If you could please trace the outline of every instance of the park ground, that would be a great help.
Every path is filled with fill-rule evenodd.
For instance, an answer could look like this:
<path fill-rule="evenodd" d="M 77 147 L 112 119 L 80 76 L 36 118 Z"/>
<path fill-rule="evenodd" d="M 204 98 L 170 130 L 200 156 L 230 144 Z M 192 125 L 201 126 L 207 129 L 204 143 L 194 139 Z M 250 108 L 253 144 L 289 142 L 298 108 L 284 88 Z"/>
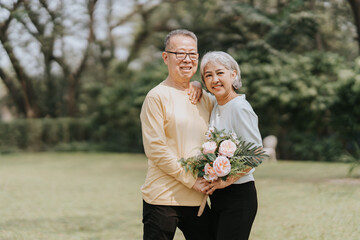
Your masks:
<path fill-rule="evenodd" d="M 142 239 L 141 209 L 142 205 L 140 189 L 146 174 L 147 160 L 143 154 L 90 153 L 21 153 L 0 155 L 0 240 L 131 240 Z M 256 183 L 259 201 L 259 207 L 250 240 L 360 240 L 360 178 L 347 178 L 348 165 L 344 163 L 329 163 L 305 161 L 279 161 L 275 163 L 263 163 L 255 172 Z M 177 231 L 175 240 L 184 239 L 181 232 Z M 359 176 L 359 169 L 355 169 L 355 175 Z"/>

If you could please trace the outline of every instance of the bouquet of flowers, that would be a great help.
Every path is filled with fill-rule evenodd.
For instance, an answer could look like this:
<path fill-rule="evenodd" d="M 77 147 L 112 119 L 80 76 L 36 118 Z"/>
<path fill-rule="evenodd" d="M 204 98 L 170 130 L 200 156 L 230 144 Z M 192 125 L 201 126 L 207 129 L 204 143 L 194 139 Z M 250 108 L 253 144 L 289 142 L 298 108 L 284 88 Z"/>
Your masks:
<path fill-rule="evenodd" d="M 225 181 L 229 176 L 233 176 L 243 172 L 250 167 L 256 167 L 260 165 L 267 156 L 261 146 L 257 146 L 253 143 L 244 141 L 233 132 L 227 132 L 224 130 L 218 130 L 211 126 L 206 133 L 207 141 L 202 146 L 199 153 L 195 156 L 186 159 L 182 158 L 179 161 L 186 171 L 190 171 L 194 176 L 195 178 L 202 177 L 209 181 L 213 181 L 219 178 Z M 200 208 L 198 215 L 200 217 L 206 202 L 207 196 L 206 194 Z"/>

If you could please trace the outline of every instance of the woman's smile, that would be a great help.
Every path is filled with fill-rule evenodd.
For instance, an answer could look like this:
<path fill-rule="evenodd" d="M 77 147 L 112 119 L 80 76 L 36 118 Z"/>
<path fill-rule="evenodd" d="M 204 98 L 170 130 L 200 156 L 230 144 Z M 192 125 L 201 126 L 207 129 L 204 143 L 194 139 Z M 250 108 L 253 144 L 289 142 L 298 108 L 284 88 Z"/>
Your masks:
<path fill-rule="evenodd" d="M 224 86 L 221 84 L 216 84 L 215 86 L 214 84 L 212 88 L 217 91 L 220 90 L 222 90 L 220 89 Z"/>

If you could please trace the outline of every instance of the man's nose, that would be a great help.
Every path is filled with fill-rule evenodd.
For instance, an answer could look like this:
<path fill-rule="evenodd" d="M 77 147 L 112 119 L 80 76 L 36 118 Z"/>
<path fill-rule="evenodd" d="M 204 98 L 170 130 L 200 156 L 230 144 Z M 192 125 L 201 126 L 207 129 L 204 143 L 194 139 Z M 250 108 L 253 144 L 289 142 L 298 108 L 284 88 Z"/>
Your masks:
<path fill-rule="evenodd" d="M 185 59 L 184 57 L 183 61 L 190 61 L 191 63 L 190 55 L 188 54 L 186 54 Z"/>

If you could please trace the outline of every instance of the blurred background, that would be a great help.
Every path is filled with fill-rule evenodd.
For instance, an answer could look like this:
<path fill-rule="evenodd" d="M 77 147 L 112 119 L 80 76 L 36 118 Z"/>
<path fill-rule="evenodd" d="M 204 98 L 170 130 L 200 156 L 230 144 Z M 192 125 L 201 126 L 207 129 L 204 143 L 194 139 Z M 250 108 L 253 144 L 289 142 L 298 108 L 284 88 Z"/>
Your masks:
<path fill-rule="evenodd" d="M 143 152 L 139 116 L 141 106 L 147 92 L 167 77 L 167 69 L 161 58 L 164 38 L 169 31 L 179 28 L 187 28 L 198 35 L 200 55 L 213 50 L 225 51 L 233 55 L 240 65 L 243 83 L 240 93 L 244 93 L 259 117 L 259 125 L 262 136 L 274 135 L 278 138 L 277 158 L 292 160 L 337 161 L 360 156 L 360 151 L 356 150 L 360 140 L 360 59 L 359 55 L 360 13 L 360 2 L 356 0 L 207 0 L 0 0 L 0 153 L 39 151 L 94 151 Z M 201 81 L 198 72 L 193 80 Z"/>

